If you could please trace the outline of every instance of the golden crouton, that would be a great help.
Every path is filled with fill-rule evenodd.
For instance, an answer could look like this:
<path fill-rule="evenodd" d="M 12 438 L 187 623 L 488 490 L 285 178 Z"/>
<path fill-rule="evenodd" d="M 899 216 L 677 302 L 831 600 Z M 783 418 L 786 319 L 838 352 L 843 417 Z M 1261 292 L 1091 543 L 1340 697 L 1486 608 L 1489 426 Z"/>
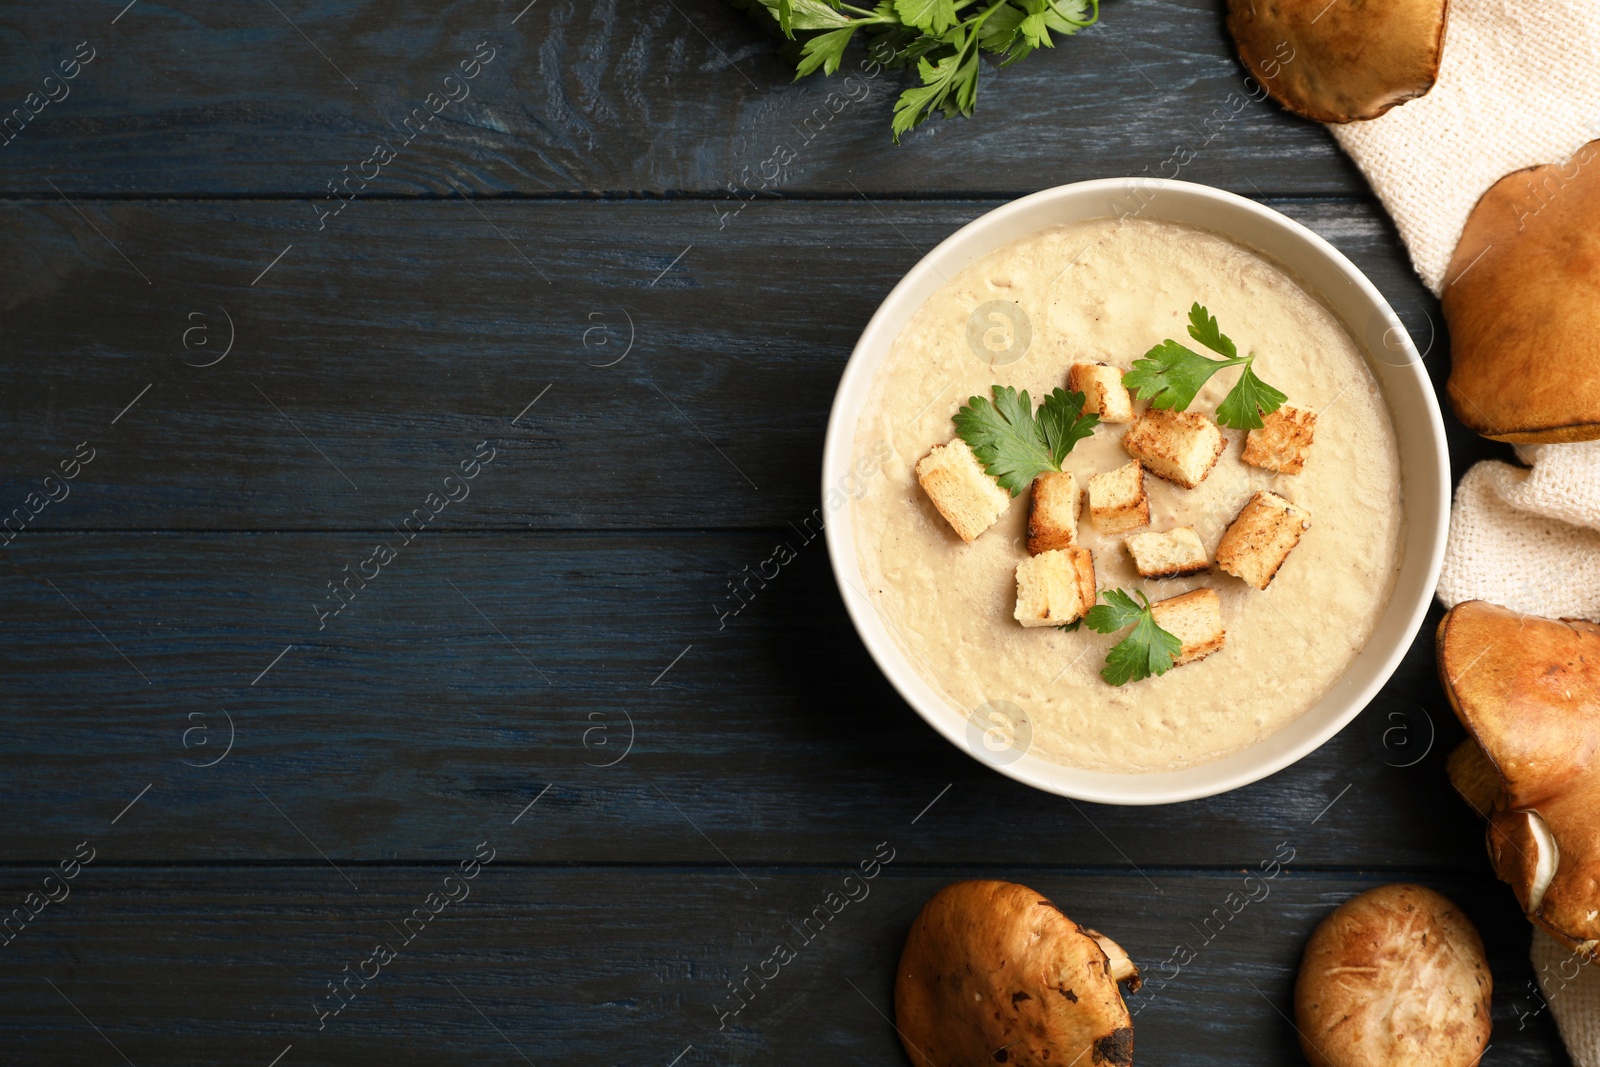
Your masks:
<path fill-rule="evenodd" d="M 1222 622 L 1219 597 L 1214 589 L 1204 587 L 1152 604 L 1152 615 L 1157 626 L 1172 634 L 1182 642 L 1182 648 L 1173 661 L 1175 666 L 1199 660 L 1222 648 L 1226 637 Z"/>
<path fill-rule="evenodd" d="M 918 464 L 916 470 L 919 482 L 938 510 L 964 541 L 969 543 L 994 524 L 1010 503 L 1012 497 L 984 469 L 965 441 L 957 437 L 947 444 L 933 448 Z"/>
<path fill-rule="evenodd" d="M 1197 412 L 1182 412 L 1151 408 L 1143 413 L 1123 438 L 1122 445 L 1127 453 L 1140 461 L 1151 473 L 1185 488 L 1192 489 L 1206 478 L 1225 446 L 1225 439 L 1212 420 Z"/>
<path fill-rule="evenodd" d="M 1216 553 L 1216 562 L 1222 570 L 1239 578 L 1259 590 L 1265 590 L 1311 523 L 1309 512 L 1270 492 L 1260 491 L 1246 504 L 1223 534 Z"/>
<path fill-rule="evenodd" d="M 1014 617 L 1024 627 L 1059 626 L 1076 622 L 1093 606 L 1098 595 L 1091 552 L 1079 546 L 1063 549 L 1051 550 L 1021 561 L 1016 568 L 1017 596 Z"/>
<path fill-rule="evenodd" d="M 1317 415 L 1312 410 L 1285 403 L 1275 412 L 1262 416 L 1263 428 L 1249 431 L 1241 457 L 1244 463 L 1285 474 L 1299 474 L 1302 470 L 1312 445 Z"/>
<path fill-rule="evenodd" d="M 1209 563 L 1201 540 L 1191 527 L 1179 527 L 1165 533 L 1149 532 L 1132 535 L 1125 540 L 1140 576 L 1147 579 L 1169 579 L 1187 576 L 1206 570 Z"/>
<path fill-rule="evenodd" d="M 1122 371 L 1105 363 L 1074 363 L 1068 372 L 1068 391 L 1083 393 L 1086 399 L 1084 413 L 1097 413 L 1102 423 L 1130 423 L 1134 417 L 1131 395 L 1122 382 Z"/>
<path fill-rule="evenodd" d="M 1080 506 L 1080 495 L 1074 475 L 1069 472 L 1046 472 L 1035 478 L 1031 489 L 1027 530 L 1027 547 L 1030 554 L 1038 555 L 1042 552 L 1070 547 L 1077 544 L 1077 522 Z"/>
<path fill-rule="evenodd" d="M 1096 529 L 1107 534 L 1122 533 L 1149 525 L 1149 500 L 1144 484 L 1143 469 L 1137 460 L 1115 470 L 1091 476 L 1088 487 L 1090 514 Z"/>

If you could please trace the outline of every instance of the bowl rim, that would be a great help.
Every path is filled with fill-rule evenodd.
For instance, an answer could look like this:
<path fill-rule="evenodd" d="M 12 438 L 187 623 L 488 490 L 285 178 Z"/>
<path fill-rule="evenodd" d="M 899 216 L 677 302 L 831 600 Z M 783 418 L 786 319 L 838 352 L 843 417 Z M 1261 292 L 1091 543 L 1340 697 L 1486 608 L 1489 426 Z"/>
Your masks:
<path fill-rule="evenodd" d="M 928 725 L 976 761 L 1034 788 L 1079 800 L 1120 805 L 1153 805 L 1203 798 L 1246 786 L 1284 769 L 1319 748 L 1357 717 L 1386 685 L 1414 643 L 1434 597 L 1446 547 L 1452 486 L 1444 424 L 1432 382 L 1409 334 L 1381 292 L 1344 254 L 1310 228 L 1263 204 L 1215 187 L 1170 179 L 1138 177 L 1094 179 L 1055 186 L 1010 201 L 965 223 L 920 258 L 881 301 L 853 348 L 835 393 L 824 440 L 821 487 L 823 504 L 850 470 L 862 395 L 884 361 L 869 352 L 889 330 L 883 354 L 926 296 L 906 311 L 897 307 L 935 275 L 946 279 L 992 250 L 1057 223 L 1050 220 L 969 255 L 962 249 L 979 232 L 1001 228 L 1058 201 L 1149 191 L 1147 205 L 1166 192 L 1227 206 L 1285 234 L 1325 261 L 1390 327 L 1384 336 L 1397 332 L 1405 362 L 1381 368 L 1346 316 L 1335 314 L 1360 345 L 1396 422 L 1400 418 L 1386 374 L 1400 375 L 1417 394 L 1425 417 L 1429 455 L 1401 458 L 1405 525 L 1430 514 L 1413 475 L 1430 473 L 1438 489 L 1432 502 L 1433 528 L 1419 560 L 1411 534 L 1402 534 L 1403 557 L 1388 604 L 1357 659 L 1304 714 L 1235 753 L 1181 770 L 1119 774 L 1072 767 L 1029 754 L 1001 761 L 967 744 L 961 712 L 910 663 L 868 595 L 847 579 L 846 558 L 859 570 L 853 521 L 824 520 L 823 530 L 835 583 L 857 634 L 880 672 Z M 1343 706 L 1295 744 L 1270 744 L 1329 700 L 1366 656 L 1397 606 L 1405 612 L 1397 639 L 1356 690 L 1342 694 Z M 1223 228 L 1212 228 L 1218 234 L 1257 252 L 1287 271 L 1332 311 L 1331 296 L 1271 253 Z M 1425 573 L 1409 606 L 1400 601 L 1402 581 L 1419 566 Z"/>

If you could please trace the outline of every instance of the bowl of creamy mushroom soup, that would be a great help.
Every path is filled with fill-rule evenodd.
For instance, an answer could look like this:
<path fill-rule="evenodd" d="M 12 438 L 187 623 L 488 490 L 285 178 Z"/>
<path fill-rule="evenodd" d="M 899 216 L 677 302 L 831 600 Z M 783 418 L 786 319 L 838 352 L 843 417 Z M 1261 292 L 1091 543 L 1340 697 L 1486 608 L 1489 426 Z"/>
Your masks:
<path fill-rule="evenodd" d="M 1320 746 L 1360 712 L 1392 674 L 1420 628 L 1440 573 L 1451 488 L 1441 416 L 1420 357 L 1395 313 L 1362 273 L 1318 235 L 1266 206 L 1208 187 L 1159 179 L 1080 182 L 1030 195 L 972 221 L 924 257 L 885 299 L 857 342 L 836 394 L 823 454 L 827 544 L 840 592 L 861 638 L 886 677 L 935 730 L 1000 772 L 1044 790 L 1103 803 L 1165 803 L 1220 793 L 1272 774 Z"/>

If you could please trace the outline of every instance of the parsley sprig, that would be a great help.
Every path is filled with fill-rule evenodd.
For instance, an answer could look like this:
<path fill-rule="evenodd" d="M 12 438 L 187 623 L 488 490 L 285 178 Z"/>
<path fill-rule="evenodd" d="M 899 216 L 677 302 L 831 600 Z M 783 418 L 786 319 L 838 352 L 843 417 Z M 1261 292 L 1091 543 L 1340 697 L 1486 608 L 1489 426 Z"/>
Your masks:
<path fill-rule="evenodd" d="M 1090 436 L 1100 419 L 1096 413 L 1084 414 L 1085 394 L 1057 388 L 1043 400 L 1036 415 L 1028 392 L 994 384 L 992 388 L 993 400 L 973 395 L 953 418 L 958 436 L 965 441 L 988 472 L 1015 498 L 1043 471 L 1061 471 L 1061 464 L 1077 442 Z"/>
<path fill-rule="evenodd" d="M 1101 676 L 1111 685 L 1116 686 L 1163 674 L 1172 667 L 1174 657 L 1182 650 L 1182 641 L 1156 624 L 1150 602 L 1142 590 L 1134 590 L 1138 603 L 1127 592 L 1117 589 L 1103 592 L 1106 603 L 1090 608 L 1083 621 L 1094 631 L 1108 635 L 1132 625 L 1133 630 L 1121 641 L 1109 650 Z"/>
<path fill-rule="evenodd" d="M 940 110 L 948 117 L 972 115 L 977 91 L 979 52 L 1001 55 L 1000 67 L 1009 66 L 1040 48 L 1054 48 L 1051 33 L 1070 35 L 1099 21 L 1099 0 L 884 0 L 869 8 L 831 0 L 735 0 L 740 6 L 764 8 L 787 37 L 796 39 L 796 31 L 816 33 L 804 39 L 797 67 L 797 80 L 821 68 L 828 75 L 837 71 L 847 46 L 858 31 L 867 38 L 870 57 L 891 69 L 916 68 L 921 84 L 901 92 L 892 122 L 894 140 Z"/>
<path fill-rule="evenodd" d="M 1212 359 L 1168 338 L 1135 361 L 1123 378 L 1123 384 L 1156 408 L 1184 411 L 1204 385 L 1219 370 L 1240 365 L 1245 370 L 1217 409 L 1218 424 L 1244 430 L 1263 428 L 1261 414 L 1275 412 L 1287 399 L 1286 395 L 1258 378 L 1252 370 L 1255 354 L 1239 357 L 1234 342 L 1220 332 L 1216 319 L 1196 301 L 1189 311 L 1189 336 L 1225 358 Z"/>

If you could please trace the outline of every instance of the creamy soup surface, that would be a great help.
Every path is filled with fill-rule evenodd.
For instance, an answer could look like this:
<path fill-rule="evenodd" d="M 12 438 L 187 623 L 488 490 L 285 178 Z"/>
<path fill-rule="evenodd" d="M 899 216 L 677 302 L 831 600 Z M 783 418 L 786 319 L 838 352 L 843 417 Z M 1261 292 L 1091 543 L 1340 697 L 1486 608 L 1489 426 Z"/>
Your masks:
<path fill-rule="evenodd" d="M 1402 527 L 1400 458 L 1387 406 L 1356 342 L 1333 313 L 1277 264 L 1217 234 L 1160 221 L 1099 219 L 1048 229 L 989 253 L 948 281 L 908 322 L 876 377 L 854 441 L 857 457 L 885 457 L 853 506 L 857 545 L 869 596 L 913 665 L 957 706 L 986 720 L 995 701 L 1014 705 L 1026 720 L 1031 752 L 1063 765 L 1115 772 L 1149 772 L 1194 766 L 1241 750 L 1301 716 L 1332 687 L 1366 643 L 1387 603 L 1400 560 Z M 969 546 L 961 541 L 919 487 L 914 468 L 920 458 L 955 435 L 951 417 L 970 395 L 989 396 L 992 383 L 1027 389 L 1035 403 L 1065 381 L 1072 362 L 1104 362 L 1123 369 L 1167 337 L 1204 352 L 1187 334 L 1187 311 L 1194 300 L 1206 306 L 1243 353 L 1256 352 L 1255 372 L 1296 404 L 1319 413 L 1308 461 L 1300 475 L 1277 474 L 1241 462 L 1244 432 L 1222 429 L 1228 445 L 1207 478 L 1191 491 L 1146 474 L 1153 532 L 1192 525 L 1212 558 L 1225 526 L 1257 490 L 1268 489 L 1309 510 L 1312 526 L 1264 593 L 1216 569 L 1183 580 L 1140 579 L 1119 535 L 1098 534 L 1083 506 L 1078 542 L 1092 552 L 1100 590 L 1141 588 L 1154 601 L 1207 585 L 1219 593 L 1227 643 L 1219 652 L 1156 677 L 1114 688 L 1098 676 L 1108 649 L 1125 635 L 1023 627 L 1014 620 L 1016 564 L 1023 559 L 1028 493 L 1015 498 L 1001 519 Z M 1103 424 L 1063 464 L 1085 488 L 1090 477 L 1130 461 L 1119 445 L 1128 425 Z M 969 317 L 994 300 L 1016 302 L 1032 334 L 1019 359 L 1019 333 L 1005 315 L 983 317 L 969 344 Z M 1188 409 L 1212 416 L 1240 372 L 1217 373 Z"/>

